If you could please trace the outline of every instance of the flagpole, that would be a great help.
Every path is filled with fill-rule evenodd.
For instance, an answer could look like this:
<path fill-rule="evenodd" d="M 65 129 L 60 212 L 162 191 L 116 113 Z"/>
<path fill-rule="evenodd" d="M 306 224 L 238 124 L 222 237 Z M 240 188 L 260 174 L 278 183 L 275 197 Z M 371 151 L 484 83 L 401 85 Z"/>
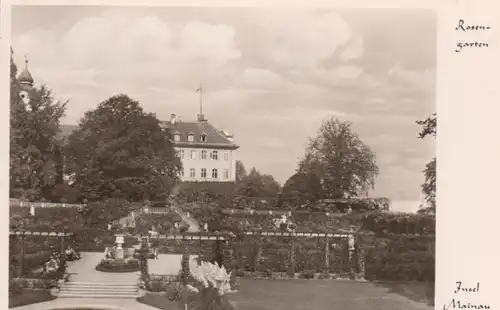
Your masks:
<path fill-rule="evenodd" d="M 203 89 L 201 84 L 199 89 L 200 93 L 200 115 L 203 115 L 202 107 L 203 93 Z"/>

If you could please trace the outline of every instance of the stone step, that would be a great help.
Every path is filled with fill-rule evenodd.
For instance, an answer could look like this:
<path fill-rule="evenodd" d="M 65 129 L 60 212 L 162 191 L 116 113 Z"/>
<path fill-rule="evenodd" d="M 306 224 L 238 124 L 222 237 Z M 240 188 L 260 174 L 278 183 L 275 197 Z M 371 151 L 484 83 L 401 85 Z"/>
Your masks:
<path fill-rule="evenodd" d="M 60 292 L 58 296 L 60 298 L 101 298 L 122 299 L 135 299 L 137 298 L 137 294 L 118 294 L 106 292 L 100 293 L 84 292 L 86 293 L 72 292 Z"/>
<path fill-rule="evenodd" d="M 132 282 L 75 282 L 72 281 L 64 283 L 65 286 L 99 286 L 106 287 L 111 286 L 130 287 L 136 287 L 137 285 L 136 283 Z"/>
<path fill-rule="evenodd" d="M 133 292 L 137 292 L 138 288 L 136 287 L 125 288 L 117 287 L 79 287 L 63 286 L 60 291 L 77 292 L 75 291 L 82 292 L 88 291 L 93 292 L 101 292 L 105 291 L 120 292 L 126 293 Z"/>

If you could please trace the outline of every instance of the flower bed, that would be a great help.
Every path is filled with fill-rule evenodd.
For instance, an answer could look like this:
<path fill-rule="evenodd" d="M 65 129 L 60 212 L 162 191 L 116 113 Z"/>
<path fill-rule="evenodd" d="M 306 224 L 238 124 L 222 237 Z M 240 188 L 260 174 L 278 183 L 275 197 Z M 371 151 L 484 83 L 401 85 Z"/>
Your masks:
<path fill-rule="evenodd" d="M 19 307 L 22 306 L 37 303 L 48 301 L 55 299 L 56 297 L 52 296 L 49 291 L 45 290 L 40 290 L 24 289 L 9 297 L 9 308 Z"/>
<path fill-rule="evenodd" d="M 237 274 L 239 276 L 244 278 L 259 279 L 285 280 L 290 279 L 321 279 L 326 280 L 345 279 L 349 279 L 349 275 L 347 273 L 343 274 L 327 273 L 319 273 L 312 270 L 310 271 L 304 271 L 299 273 L 295 273 L 294 276 L 290 276 L 287 272 L 270 272 L 272 271 L 263 272 L 257 271 L 253 272 L 245 271 Z"/>
<path fill-rule="evenodd" d="M 111 260 L 103 259 L 96 267 L 95 269 L 102 272 L 119 273 L 132 272 L 136 272 L 140 270 L 139 261 L 136 259 L 122 259 L 124 260 L 115 259 Z"/>
<path fill-rule="evenodd" d="M 14 278 L 10 281 L 9 286 L 16 287 L 18 287 L 22 289 L 50 289 L 57 286 L 58 284 L 58 280 L 54 279 L 47 279 L 27 278 Z"/>

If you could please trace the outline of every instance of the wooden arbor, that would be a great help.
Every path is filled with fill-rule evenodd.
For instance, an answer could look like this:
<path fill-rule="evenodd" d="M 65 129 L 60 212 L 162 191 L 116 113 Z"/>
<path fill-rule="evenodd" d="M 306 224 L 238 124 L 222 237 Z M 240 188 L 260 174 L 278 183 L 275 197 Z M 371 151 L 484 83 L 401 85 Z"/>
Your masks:
<path fill-rule="evenodd" d="M 16 241 L 20 243 L 20 256 L 18 273 L 17 277 L 21 278 L 24 273 L 25 265 L 24 267 L 25 251 L 25 242 L 26 238 L 33 236 L 42 236 L 48 238 L 59 238 L 60 241 L 59 246 L 59 251 L 64 260 L 64 254 L 66 245 L 65 243 L 65 239 L 74 235 L 70 232 L 42 232 L 20 231 L 9 231 L 9 255 L 14 257 L 15 253 L 15 247 Z"/>
<path fill-rule="evenodd" d="M 345 240 L 347 245 L 349 273 L 351 279 L 364 280 L 364 254 L 360 245 L 354 233 L 322 233 L 300 232 L 278 232 L 270 231 L 266 232 L 248 231 L 243 233 L 244 236 L 253 236 L 257 238 L 264 237 L 290 238 L 289 247 L 288 263 L 291 271 L 295 270 L 296 262 L 295 254 L 297 238 L 306 238 L 315 237 L 319 239 L 323 238 L 325 241 L 325 246 L 323 250 L 323 258 L 326 269 L 329 267 L 331 251 L 330 244 L 333 239 L 338 239 Z M 231 262 L 234 258 L 235 252 L 234 243 L 236 235 L 228 234 L 178 234 L 174 235 L 159 235 L 157 240 L 173 240 L 186 241 L 195 240 L 201 243 L 205 241 L 222 241 L 226 244 L 223 248 L 223 263 L 227 270 L 231 272 Z M 140 238 L 146 239 L 147 235 Z"/>

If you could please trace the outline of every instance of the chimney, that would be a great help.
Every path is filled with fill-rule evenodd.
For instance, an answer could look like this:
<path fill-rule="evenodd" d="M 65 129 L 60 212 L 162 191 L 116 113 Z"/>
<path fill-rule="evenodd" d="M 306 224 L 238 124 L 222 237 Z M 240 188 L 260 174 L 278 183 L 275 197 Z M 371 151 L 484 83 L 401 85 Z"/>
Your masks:
<path fill-rule="evenodd" d="M 175 114 L 171 114 L 171 120 L 170 121 L 173 126 L 176 122 L 176 115 Z"/>

